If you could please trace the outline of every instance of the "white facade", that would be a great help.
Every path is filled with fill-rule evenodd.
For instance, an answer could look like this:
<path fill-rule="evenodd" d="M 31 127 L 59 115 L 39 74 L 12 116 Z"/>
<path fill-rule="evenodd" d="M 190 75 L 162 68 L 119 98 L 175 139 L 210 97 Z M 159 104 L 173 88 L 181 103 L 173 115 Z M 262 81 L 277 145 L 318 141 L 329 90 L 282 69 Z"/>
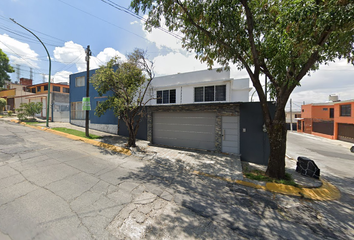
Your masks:
<path fill-rule="evenodd" d="M 249 78 L 237 79 L 230 78 L 230 71 L 224 71 L 218 72 L 214 69 L 212 70 L 206 70 L 163 76 L 154 78 L 149 89 L 149 98 L 153 98 L 148 105 L 173 104 L 209 103 L 232 102 L 249 102 L 249 92 L 251 89 L 249 86 Z M 222 97 L 218 99 L 215 96 L 215 99 L 211 101 L 206 100 L 196 101 L 195 94 L 197 93 L 195 88 L 206 87 L 210 87 L 213 86 L 220 86 L 223 92 Z M 171 103 L 158 103 L 158 99 L 157 95 L 158 91 L 163 91 L 165 90 L 172 90 L 175 95 L 175 102 Z"/>

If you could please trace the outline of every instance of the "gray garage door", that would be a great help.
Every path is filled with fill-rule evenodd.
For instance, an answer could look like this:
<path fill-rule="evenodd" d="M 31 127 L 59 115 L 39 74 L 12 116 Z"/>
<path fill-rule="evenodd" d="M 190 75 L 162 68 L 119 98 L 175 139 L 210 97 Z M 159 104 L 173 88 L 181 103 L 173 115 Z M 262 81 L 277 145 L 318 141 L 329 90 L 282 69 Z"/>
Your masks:
<path fill-rule="evenodd" d="M 193 148 L 211 150 L 215 150 L 215 131 L 216 113 L 202 112 L 155 112 L 153 115 L 153 143 L 171 146 Z"/>

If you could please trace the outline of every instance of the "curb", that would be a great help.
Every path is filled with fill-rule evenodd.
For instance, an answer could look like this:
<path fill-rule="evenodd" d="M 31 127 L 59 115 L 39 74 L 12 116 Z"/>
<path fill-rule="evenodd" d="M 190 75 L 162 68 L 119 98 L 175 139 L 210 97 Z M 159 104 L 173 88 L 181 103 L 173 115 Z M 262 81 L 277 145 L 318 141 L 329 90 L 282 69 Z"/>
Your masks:
<path fill-rule="evenodd" d="M 77 141 L 81 141 L 89 144 L 103 148 L 109 149 L 109 150 L 129 156 L 132 154 L 130 150 L 110 144 L 104 143 L 90 139 L 79 137 L 69 134 L 54 130 L 49 128 L 29 125 L 24 122 L 21 122 L 17 120 L 9 120 L 12 122 L 16 123 L 35 129 L 48 132 L 64 137 Z"/>
<path fill-rule="evenodd" d="M 341 196 L 340 192 L 337 187 L 325 180 L 321 179 L 322 186 L 318 188 L 303 188 L 287 185 L 269 182 L 266 183 L 265 186 L 242 180 L 233 180 L 229 178 L 226 178 L 198 171 L 193 171 L 193 174 L 198 175 L 214 178 L 232 183 L 234 183 L 248 187 L 269 191 L 275 193 L 308 199 L 319 201 L 323 201 L 338 200 Z"/>

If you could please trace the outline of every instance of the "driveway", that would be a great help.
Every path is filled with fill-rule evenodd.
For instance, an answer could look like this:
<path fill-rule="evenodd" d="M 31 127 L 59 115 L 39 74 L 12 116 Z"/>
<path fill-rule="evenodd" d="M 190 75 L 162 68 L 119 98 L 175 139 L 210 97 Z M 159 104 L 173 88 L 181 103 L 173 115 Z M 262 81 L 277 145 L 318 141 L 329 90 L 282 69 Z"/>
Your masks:
<path fill-rule="evenodd" d="M 225 182 L 217 179 L 196 175 L 181 161 L 176 161 L 170 156 L 126 156 L 80 142 L 71 140 L 45 132 L 19 125 L 0 121 L 0 239 L 171 239 L 353 239 L 353 205 L 344 205 L 339 202 L 324 202 L 306 201 Z M 199 153 L 198 157 L 202 160 L 211 155 Z M 332 206 L 337 207 L 330 211 L 324 206 Z"/>

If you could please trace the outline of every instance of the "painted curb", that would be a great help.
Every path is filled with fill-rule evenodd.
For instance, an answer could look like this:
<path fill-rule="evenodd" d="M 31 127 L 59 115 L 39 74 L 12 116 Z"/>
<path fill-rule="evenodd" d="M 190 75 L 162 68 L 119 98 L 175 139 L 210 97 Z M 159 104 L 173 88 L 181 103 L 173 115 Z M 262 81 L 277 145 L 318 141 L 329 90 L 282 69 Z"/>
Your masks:
<path fill-rule="evenodd" d="M 77 141 L 82 141 L 89 144 L 103 148 L 109 149 L 109 150 L 129 156 L 132 154 L 130 150 L 110 144 L 104 143 L 90 139 L 79 137 L 69 134 L 54 130 L 49 128 L 29 125 L 23 122 L 19 122 L 18 120 L 11 120 L 11 122 L 13 122 L 18 123 L 27 127 L 33 128 L 39 130 L 48 132 L 64 137 Z"/>
<path fill-rule="evenodd" d="M 229 178 L 226 178 L 198 171 L 191 172 L 196 175 L 200 175 L 208 177 L 214 178 L 232 183 L 234 183 L 248 187 L 269 191 L 275 193 L 297 197 L 301 197 L 312 200 L 323 201 L 338 200 L 341 196 L 340 192 L 337 187 L 325 180 L 321 179 L 322 183 L 322 186 L 318 188 L 303 188 L 287 185 L 269 182 L 265 184 L 265 186 L 242 180 L 233 180 Z"/>

